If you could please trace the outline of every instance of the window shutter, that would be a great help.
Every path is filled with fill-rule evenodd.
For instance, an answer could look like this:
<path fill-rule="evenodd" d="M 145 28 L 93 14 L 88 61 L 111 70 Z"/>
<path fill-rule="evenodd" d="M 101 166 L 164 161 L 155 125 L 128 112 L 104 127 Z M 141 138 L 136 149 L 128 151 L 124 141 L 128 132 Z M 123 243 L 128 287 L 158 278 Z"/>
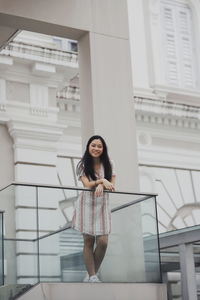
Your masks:
<path fill-rule="evenodd" d="M 194 64 L 193 45 L 192 30 L 191 25 L 192 21 L 191 16 L 191 10 L 188 8 L 183 8 L 178 11 L 177 10 L 179 24 L 180 46 L 182 50 L 180 54 L 183 56 L 181 57 L 182 63 L 182 82 L 183 86 L 191 88 L 195 88 L 195 79 Z"/>
<path fill-rule="evenodd" d="M 163 57 L 165 64 L 165 74 L 166 80 L 169 85 L 187 88 L 195 88 L 195 56 L 193 51 L 194 47 L 194 44 L 192 28 L 192 13 L 190 7 L 183 2 L 171 0 L 161 0 L 162 33 L 162 37 Z"/>
<path fill-rule="evenodd" d="M 163 8 L 164 30 L 164 36 L 165 54 L 166 78 L 169 83 L 173 85 L 177 86 L 179 81 L 178 62 L 177 35 L 176 29 L 176 25 L 175 12 L 172 7 L 168 6 L 164 6 Z"/>

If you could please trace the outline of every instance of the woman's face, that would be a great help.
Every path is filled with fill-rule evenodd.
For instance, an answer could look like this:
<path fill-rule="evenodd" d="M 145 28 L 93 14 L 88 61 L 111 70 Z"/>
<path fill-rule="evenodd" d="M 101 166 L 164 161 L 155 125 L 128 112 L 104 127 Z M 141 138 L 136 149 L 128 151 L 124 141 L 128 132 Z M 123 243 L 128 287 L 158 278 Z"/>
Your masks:
<path fill-rule="evenodd" d="M 89 145 L 89 154 L 94 158 L 99 158 L 103 152 L 103 145 L 100 139 L 94 139 Z"/>

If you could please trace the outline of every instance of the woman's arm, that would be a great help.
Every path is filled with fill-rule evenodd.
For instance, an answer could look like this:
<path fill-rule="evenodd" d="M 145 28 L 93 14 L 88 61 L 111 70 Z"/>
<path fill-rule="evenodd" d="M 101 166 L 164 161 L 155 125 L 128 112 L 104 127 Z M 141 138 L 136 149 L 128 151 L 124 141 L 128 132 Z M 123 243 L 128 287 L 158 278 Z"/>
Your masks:
<path fill-rule="evenodd" d="M 90 181 L 89 180 L 86 176 L 81 176 L 81 178 L 80 178 L 82 182 L 84 187 L 89 188 L 93 188 L 98 186 L 99 185 L 103 185 L 104 188 L 109 190 L 112 191 L 114 190 L 115 180 L 116 176 L 112 176 L 111 181 L 108 181 L 108 180 L 104 178 L 96 180 Z"/>
<path fill-rule="evenodd" d="M 81 176 L 80 178 L 82 182 L 84 187 L 88 188 L 92 188 L 98 186 L 99 184 L 103 184 L 103 180 L 105 179 L 101 179 L 90 181 L 89 180 L 86 176 Z"/>

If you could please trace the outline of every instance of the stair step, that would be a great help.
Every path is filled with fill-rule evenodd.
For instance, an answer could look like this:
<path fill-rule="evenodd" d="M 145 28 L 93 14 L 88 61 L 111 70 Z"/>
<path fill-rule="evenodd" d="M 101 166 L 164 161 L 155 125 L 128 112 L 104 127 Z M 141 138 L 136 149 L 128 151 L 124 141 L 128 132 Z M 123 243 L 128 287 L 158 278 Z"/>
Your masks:
<path fill-rule="evenodd" d="M 111 299 L 120 300 L 158 300 L 167 300 L 166 284 L 144 283 L 43 283 L 38 285 L 33 288 L 28 292 L 22 296 L 17 299 L 22 300 L 42 300 L 46 299 L 51 300 L 101 300 L 113 300 Z"/>

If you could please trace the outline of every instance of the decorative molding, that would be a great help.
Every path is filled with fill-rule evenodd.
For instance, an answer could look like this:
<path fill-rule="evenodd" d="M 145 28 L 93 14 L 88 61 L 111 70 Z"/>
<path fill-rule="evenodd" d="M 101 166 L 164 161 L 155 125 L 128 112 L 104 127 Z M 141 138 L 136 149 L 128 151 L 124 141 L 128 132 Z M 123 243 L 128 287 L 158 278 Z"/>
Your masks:
<path fill-rule="evenodd" d="M 188 171 L 199 171 L 200 173 L 200 168 L 193 169 L 188 167 L 189 168 L 184 167 L 168 166 L 160 164 L 160 165 L 148 163 L 138 163 L 138 166 L 141 167 L 157 168 L 171 169 L 174 170 L 174 169 Z"/>
<path fill-rule="evenodd" d="M 36 122 L 39 118 L 41 121 L 41 117 L 45 117 L 45 122 L 49 121 L 53 121 L 57 120 L 57 115 L 59 111 L 59 108 L 55 107 L 42 107 L 34 105 L 34 102 L 32 105 L 18 101 L 12 101 L 8 99 L 4 102 L 0 102 L 0 111 L 7 112 L 9 115 L 10 119 L 16 119 L 20 118 L 22 121 L 27 119 L 28 117 L 28 121 L 29 123 L 32 117 L 32 121 Z M 37 115 L 38 119 L 35 119 Z M 0 119 L 1 121 L 1 117 L 0 115 Z M 30 116 L 33 115 L 35 116 Z"/>
<path fill-rule="evenodd" d="M 53 123 L 36 122 L 32 122 L 25 120 L 18 120 L 10 120 L 7 124 L 9 133 L 12 137 L 14 141 L 14 147 L 15 151 L 18 149 L 25 149 L 41 151 L 46 151 L 56 153 L 59 141 L 63 134 L 63 130 L 67 127 L 66 126 L 52 122 Z M 20 158 L 19 161 L 24 160 Z"/>
<path fill-rule="evenodd" d="M 135 96 L 134 98 L 136 115 L 136 120 L 139 122 L 151 123 L 169 126 L 185 128 L 194 129 L 200 129 L 200 107 L 196 106 L 192 106 L 184 104 L 165 101 L 139 97 Z"/>

